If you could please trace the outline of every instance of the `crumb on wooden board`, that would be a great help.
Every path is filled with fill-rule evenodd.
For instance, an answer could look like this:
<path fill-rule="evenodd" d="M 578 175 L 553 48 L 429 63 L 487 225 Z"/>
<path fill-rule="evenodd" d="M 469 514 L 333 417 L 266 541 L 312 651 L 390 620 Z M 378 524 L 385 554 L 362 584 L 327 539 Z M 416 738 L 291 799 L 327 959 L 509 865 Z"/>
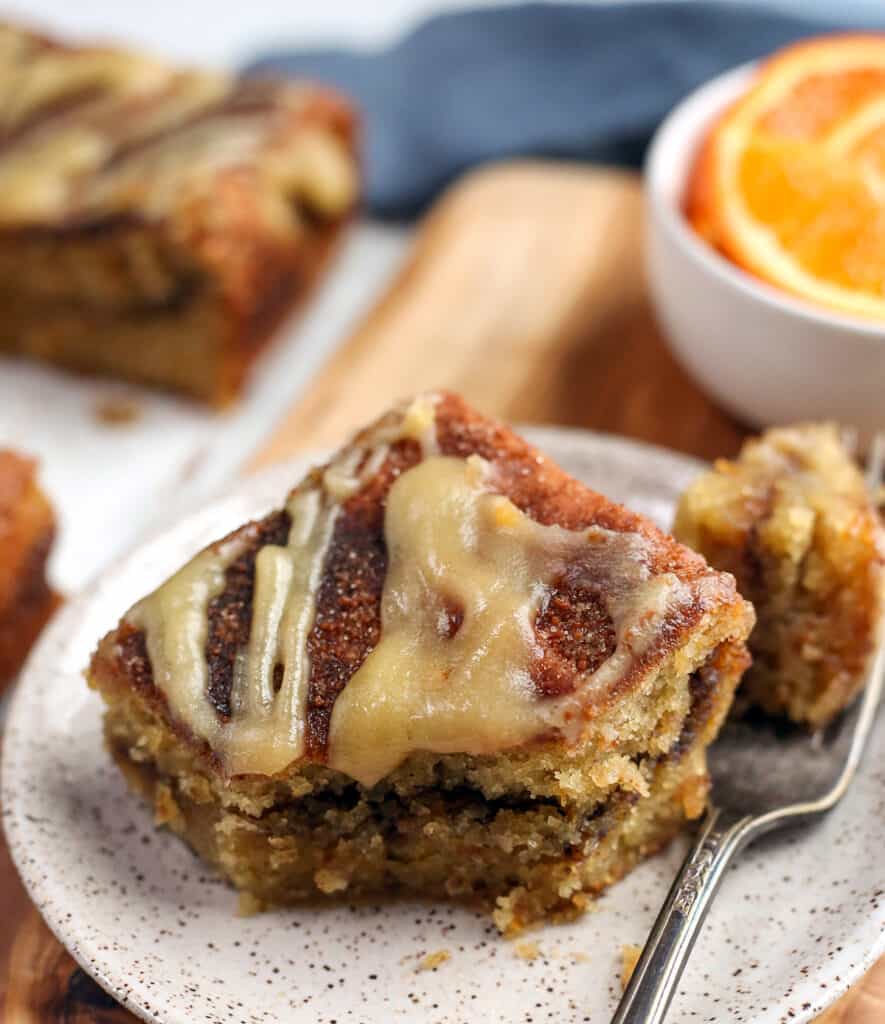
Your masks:
<path fill-rule="evenodd" d="M 111 394 L 98 397 L 93 406 L 93 415 L 98 422 L 110 426 L 116 427 L 128 425 L 138 420 L 142 412 L 141 406 L 137 399 L 120 395 Z"/>

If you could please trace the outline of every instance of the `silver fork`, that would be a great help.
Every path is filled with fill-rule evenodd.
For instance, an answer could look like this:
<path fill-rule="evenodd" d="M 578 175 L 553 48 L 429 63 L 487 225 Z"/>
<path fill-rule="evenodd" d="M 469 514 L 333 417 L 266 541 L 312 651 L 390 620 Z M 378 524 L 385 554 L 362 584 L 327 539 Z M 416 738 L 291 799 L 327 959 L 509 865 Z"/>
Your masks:
<path fill-rule="evenodd" d="M 653 927 L 611 1024 L 662 1024 L 688 958 L 728 865 L 748 844 L 764 834 L 781 827 L 805 823 L 832 809 L 844 795 L 855 775 L 875 717 L 885 678 L 885 639 L 875 657 L 863 696 L 823 732 L 812 735 L 760 716 L 728 721 L 709 753 L 712 794 L 700 831 L 682 866 Z M 873 495 L 881 482 L 885 468 L 885 434 L 875 438 L 866 479 Z"/>

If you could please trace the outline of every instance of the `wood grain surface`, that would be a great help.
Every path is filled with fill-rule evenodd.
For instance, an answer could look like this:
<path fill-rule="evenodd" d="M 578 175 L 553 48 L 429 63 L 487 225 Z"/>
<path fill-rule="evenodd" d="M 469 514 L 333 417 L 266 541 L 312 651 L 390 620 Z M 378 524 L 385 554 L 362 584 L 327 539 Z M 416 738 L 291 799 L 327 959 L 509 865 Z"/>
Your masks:
<path fill-rule="evenodd" d="M 674 363 L 655 327 L 642 275 L 640 190 L 634 176 L 613 171 L 593 171 L 563 165 L 519 164 L 476 172 L 438 201 L 416 240 L 413 257 L 386 294 L 253 461 L 257 467 L 302 449 L 337 444 L 349 431 L 372 418 L 396 398 L 424 388 L 444 387 L 456 390 L 487 413 L 517 422 L 547 422 L 617 432 L 707 457 L 735 452 L 745 431 L 708 401 Z"/>
<path fill-rule="evenodd" d="M 746 431 L 704 397 L 671 358 L 655 325 L 643 279 L 641 255 L 642 205 L 638 182 L 632 174 L 559 165 L 528 163 L 496 167 L 472 174 L 441 199 L 419 231 L 410 261 L 369 315 L 324 368 L 307 393 L 252 460 L 252 469 L 307 448 L 334 445 L 397 398 L 428 387 L 458 389 L 485 412 L 516 422 L 546 422 L 616 432 L 707 458 L 735 453 Z M 133 1021 L 66 954 L 29 903 L 0 840 L 0 1021 L 4 1024 L 71 1024 Z M 880 963 L 817 1024 L 881 1024 L 885 1019 L 885 963 Z"/>

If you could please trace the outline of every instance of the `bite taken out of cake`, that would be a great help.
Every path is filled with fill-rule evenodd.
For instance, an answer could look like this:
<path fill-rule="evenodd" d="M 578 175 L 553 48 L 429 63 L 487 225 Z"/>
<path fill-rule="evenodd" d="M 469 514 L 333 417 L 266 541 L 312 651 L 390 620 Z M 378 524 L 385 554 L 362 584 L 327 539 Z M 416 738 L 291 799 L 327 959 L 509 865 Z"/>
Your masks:
<path fill-rule="evenodd" d="M 689 487 L 680 501 L 673 531 L 681 541 L 703 554 L 712 565 L 735 575 L 741 593 L 753 603 L 759 620 L 749 640 L 753 659 L 740 693 L 769 713 L 782 714 L 813 729 L 822 726 L 852 701 L 864 684 L 869 663 L 875 651 L 885 608 L 885 533 L 873 499 L 836 426 L 812 424 L 772 429 L 746 443 L 736 461 L 721 460 Z"/>
<path fill-rule="evenodd" d="M 703 811 L 708 785 L 705 758 L 748 661 L 745 643 L 754 615 L 731 579 L 646 521 L 574 480 L 509 429 L 478 414 L 456 395 L 435 392 L 395 407 L 297 485 L 280 509 L 216 542 L 123 615 L 119 625 L 100 642 L 87 676 L 106 702 L 106 743 L 132 786 L 153 802 L 158 822 L 167 824 L 241 891 L 247 906 L 290 904 L 317 897 L 372 898 L 400 895 L 481 903 L 493 911 L 500 930 L 511 933 L 539 918 L 571 915 Z"/>

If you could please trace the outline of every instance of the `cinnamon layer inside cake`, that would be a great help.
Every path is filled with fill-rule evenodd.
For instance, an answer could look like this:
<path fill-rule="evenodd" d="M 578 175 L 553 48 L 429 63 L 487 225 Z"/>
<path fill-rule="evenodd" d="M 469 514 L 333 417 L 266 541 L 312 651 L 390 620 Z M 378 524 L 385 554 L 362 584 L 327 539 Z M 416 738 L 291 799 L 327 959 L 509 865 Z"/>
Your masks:
<path fill-rule="evenodd" d="M 70 242 L 64 239 L 45 239 L 31 249 L 8 245 L 6 250 L 17 268 L 0 281 L 0 307 L 5 312 L 0 327 L 0 351 L 35 358 L 81 372 L 117 376 L 186 393 L 202 400 L 223 404 L 238 394 L 252 360 L 293 307 L 308 296 L 331 259 L 342 225 L 316 220 L 299 240 L 297 252 L 269 250 L 254 259 L 263 269 L 261 286 L 234 299 L 226 294 L 219 283 L 199 267 L 162 268 L 137 265 L 144 280 L 130 283 L 123 289 L 84 286 L 79 295 L 45 295 L 34 289 L 51 266 L 79 261 L 81 278 L 95 268 L 93 254 L 81 252 L 85 245 L 70 244 L 70 259 L 63 259 Z M 120 264 L 126 264 L 132 230 L 124 229 L 119 238 L 112 227 L 107 251 Z M 0 231 L 0 267 L 5 249 Z"/>
<path fill-rule="evenodd" d="M 738 646 L 724 643 L 688 681 L 690 701 L 675 741 L 664 755 L 635 749 L 603 756 L 587 751 L 563 762 L 555 751 L 536 750 L 503 758 L 415 755 L 393 775 L 369 789 L 323 766 L 309 766 L 283 780 L 238 780 L 236 786 L 222 786 L 197 755 L 181 745 L 165 723 L 127 693 L 111 704 L 105 723 L 108 745 L 131 785 L 153 803 L 157 822 L 169 826 L 245 895 L 245 908 L 299 903 L 311 898 L 369 898 L 381 892 L 461 900 L 494 908 L 497 925 L 509 933 L 550 914 L 567 916 L 583 910 L 589 897 L 628 871 L 635 863 L 667 842 L 686 820 L 701 813 L 708 788 L 705 751 L 726 712 L 747 657 Z M 645 713 L 639 702 L 620 712 L 636 719 Z"/>

